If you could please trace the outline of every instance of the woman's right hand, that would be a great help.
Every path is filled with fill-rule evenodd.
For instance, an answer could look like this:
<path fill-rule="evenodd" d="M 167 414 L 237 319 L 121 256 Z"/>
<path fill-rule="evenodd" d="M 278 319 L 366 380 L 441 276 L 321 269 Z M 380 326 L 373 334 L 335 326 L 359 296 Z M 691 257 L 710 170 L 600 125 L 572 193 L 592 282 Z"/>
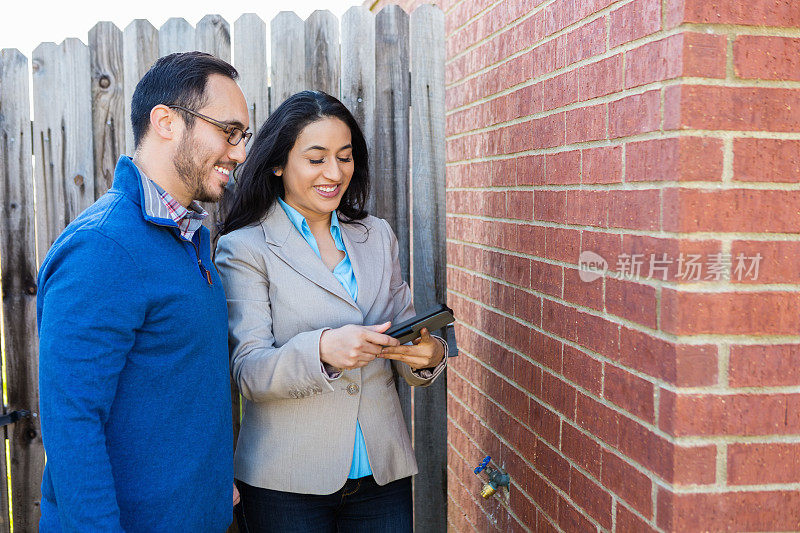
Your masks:
<path fill-rule="evenodd" d="M 382 324 L 371 326 L 363 326 L 351 324 L 334 329 L 326 330 L 322 333 L 320 340 L 320 360 L 337 369 L 344 370 L 359 368 L 365 366 L 379 355 L 383 346 L 399 346 L 398 340 L 383 333 L 390 327 L 391 322 L 386 322 Z"/>

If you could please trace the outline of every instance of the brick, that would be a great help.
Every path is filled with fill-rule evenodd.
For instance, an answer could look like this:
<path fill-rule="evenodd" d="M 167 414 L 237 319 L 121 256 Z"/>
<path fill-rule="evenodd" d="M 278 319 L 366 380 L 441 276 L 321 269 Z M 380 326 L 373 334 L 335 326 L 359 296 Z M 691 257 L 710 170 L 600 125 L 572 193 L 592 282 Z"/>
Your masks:
<path fill-rule="evenodd" d="M 729 386 L 737 387 L 800 386 L 800 345 L 794 344 L 784 344 L 782 345 L 756 345 L 732 346 L 730 350 L 729 371 Z"/>
<path fill-rule="evenodd" d="M 569 144 L 586 141 L 599 140 L 607 138 L 606 118 L 607 114 L 607 104 L 604 103 L 596 105 L 578 108 L 566 112 L 566 137 L 565 142 Z"/>
<path fill-rule="evenodd" d="M 666 98 L 664 124 L 664 129 L 687 129 L 792 132 L 800 128 L 800 91 L 793 89 L 761 87 L 732 87 L 693 85 L 684 85 L 667 88 Z"/>
<path fill-rule="evenodd" d="M 564 268 L 563 272 L 564 278 L 564 291 L 563 298 L 568 302 L 591 308 L 601 312 L 603 308 L 603 286 L 599 283 L 588 283 L 579 278 L 579 269 Z"/>
<path fill-rule="evenodd" d="M 618 533 L 656 533 L 656 530 L 649 524 L 643 521 L 637 516 L 622 505 L 617 505 L 615 521 L 616 527 L 615 531 Z"/>
<path fill-rule="evenodd" d="M 535 155 L 531 156 L 525 156 L 517 158 L 517 186 L 532 185 L 540 185 L 545 183 L 544 179 L 545 171 L 543 155 Z"/>
<path fill-rule="evenodd" d="M 516 289 L 513 291 L 514 299 L 514 309 L 512 314 L 520 319 L 532 324 L 538 325 L 541 321 L 541 298 L 526 291 Z"/>
<path fill-rule="evenodd" d="M 731 250 L 731 282 L 736 283 L 800 283 L 800 243 L 791 241 L 734 241 Z"/>
<path fill-rule="evenodd" d="M 673 482 L 674 466 L 673 453 L 674 445 L 664 438 L 651 431 L 633 419 L 621 415 L 619 419 L 619 451 L 663 479 L 668 482 Z"/>
<path fill-rule="evenodd" d="M 800 224 L 800 191 L 736 189 L 718 190 L 694 189 L 665 189 L 663 196 L 663 229 L 667 231 L 688 232 L 746 232 L 769 233 L 793 233 Z"/>
<path fill-rule="evenodd" d="M 631 95 L 608 103 L 609 123 L 609 138 L 616 138 L 654 131 L 658 131 L 660 127 L 661 113 L 660 90 L 652 90 L 639 94 Z"/>
<path fill-rule="evenodd" d="M 565 139 L 565 121 L 564 112 L 552 114 L 542 118 L 532 120 L 530 126 L 529 139 L 520 139 L 521 144 L 515 146 L 520 149 L 515 151 L 521 151 L 527 149 L 537 149 L 550 148 L 562 145 Z M 529 140 L 531 144 L 525 143 Z"/>
<path fill-rule="evenodd" d="M 797 483 L 800 479 L 800 462 L 798 458 L 800 447 L 800 443 L 735 443 L 728 445 L 727 452 L 728 462 L 727 466 L 728 478 L 728 483 L 732 485 L 753 485 L 773 483 Z"/>
<path fill-rule="evenodd" d="M 622 146 L 608 146 L 582 150 L 582 183 L 586 184 L 609 183 L 618 183 L 622 181 Z"/>
<path fill-rule="evenodd" d="M 612 522 L 612 506 L 611 495 L 597 484 L 582 474 L 576 469 L 572 468 L 570 474 L 570 481 L 569 494 L 572 500 L 576 503 L 589 515 L 604 527 L 610 529 Z"/>
<path fill-rule="evenodd" d="M 800 327 L 800 294 L 783 292 L 707 293 L 680 291 L 664 288 L 662 292 L 661 309 L 661 327 L 666 332 L 676 334 L 717 334 L 760 335 L 778 334 L 794 335 Z"/>
<path fill-rule="evenodd" d="M 534 220 L 540 221 L 565 223 L 566 201 L 566 192 L 555 190 L 536 190 L 534 196 Z"/>
<path fill-rule="evenodd" d="M 606 48 L 606 25 L 604 16 L 593 21 L 586 23 L 566 34 L 566 65 L 570 65 L 574 63 L 605 52 Z"/>
<path fill-rule="evenodd" d="M 540 440 L 537 442 L 536 453 L 536 460 L 534 465 L 543 476 L 562 490 L 568 493 L 569 489 L 569 474 L 570 468 L 569 463 L 547 444 Z"/>
<path fill-rule="evenodd" d="M 624 43 L 637 39 L 658 31 L 661 27 L 661 0 L 635 0 L 632 2 L 611 12 L 609 16 L 609 43 L 612 48 Z"/>
<path fill-rule="evenodd" d="M 616 278 L 608 277 L 605 284 L 605 307 L 608 312 L 621 317 L 654 329 L 656 328 L 656 314 L 657 308 L 656 289 L 652 286 Z"/>
<path fill-rule="evenodd" d="M 585 533 L 597 531 L 596 526 L 587 518 L 578 511 L 570 501 L 562 498 L 559 505 L 558 524 L 564 531 Z"/>
<path fill-rule="evenodd" d="M 652 383 L 642 379 L 620 368 L 606 364 L 604 382 L 604 397 L 613 403 L 621 407 L 630 413 L 653 424 L 655 418 L 654 405 L 654 389 Z"/>
<path fill-rule="evenodd" d="M 620 434 L 619 425 L 620 415 L 616 412 L 588 396 L 578 392 L 577 398 L 576 421 L 579 426 L 588 432 L 612 446 L 618 446 Z"/>
<path fill-rule="evenodd" d="M 538 45 L 526 55 L 529 62 L 528 68 L 532 78 L 537 78 L 541 76 L 557 70 L 563 67 L 565 62 L 565 50 L 558 46 L 558 40 L 554 39 Z"/>
<path fill-rule="evenodd" d="M 625 87 L 630 88 L 650 83 L 684 77 L 726 78 L 726 68 L 727 38 L 723 35 L 718 35 L 688 32 L 671 36 L 664 39 L 647 43 L 626 53 Z"/>
<path fill-rule="evenodd" d="M 674 485 L 713 485 L 716 481 L 716 469 L 717 449 L 715 445 L 708 445 L 704 446 L 693 446 L 689 447 L 675 446 L 673 452 L 673 464 L 674 468 L 672 481 Z"/>
<path fill-rule="evenodd" d="M 530 404 L 531 409 L 528 424 L 537 436 L 554 446 L 558 446 L 560 431 L 560 420 L 557 414 L 547 408 L 536 400 L 532 400 Z"/>
<path fill-rule="evenodd" d="M 659 489 L 657 500 L 657 523 L 660 528 L 672 531 L 751 531 L 762 530 L 783 531 L 796 530 L 800 519 L 800 491 L 795 490 L 779 491 L 749 491 L 735 492 L 674 494 L 664 489 Z"/>
<path fill-rule="evenodd" d="M 575 69 L 548 79 L 542 82 L 543 105 L 545 110 L 550 110 L 562 107 L 578 101 L 579 95 L 579 88 L 578 73 Z"/>
<path fill-rule="evenodd" d="M 580 350 L 564 344 L 561 371 L 565 378 L 575 383 L 595 395 L 600 396 L 602 388 L 602 379 L 603 363 Z"/>
<path fill-rule="evenodd" d="M 800 81 L 800 39 L 784 37 L 768 36 L 739 35 L 734 42 L 734 71 L 739 78 L 746 78 Z"/>
<path fill-rule="evenodd" d="M 701 265 L 708 261 L 711 254 L 721 253 L 721 242 L 716 240 L 691 240 L 672 238 L 662 238 L 647 236 L 623 234 L 622 239 L 622 253 L 627 254 L 631 263 L 635 261 L 641 264 L 639 275 L 652 279 L 678 281 L 686 281 L 693 280 L 693 274 L 685 264 L 696 255 L 697 262 Z M 608 257 L 609 266 L 614 265 L 617 271 L 621 270 L 617 263 L 618 257 Z M 682 257 L 684 264 L 682 277 L 678 276 L 678 268 Z M 667 264 L 660 264 L 666 255 Z M 666 275 L 659 267 L 666 267 Z M 631 273 L 630 263 L 626 272 Z M 700 272 L 700 279 L 706 273 Z"/>
<path fill-rule="evenodd" d="M 591 251 L 600 255 L 608 260 L 615 258 L 622 252 L 622 236 L 614 234 L 596 232 L 584 230 L 582 231 L 581 252 L 586 251 Z"/>
<path fill-rule="evenodd" d="M 781 435 L 797 433 L 800 429 L 800 412 L 796 411 L 800 403 L 800 394 L 735 394 L 727 395 L 705 394 L 679 394 L 666 403 L 662 401 L 660 423 L 662 429 L 676 436 L 744 435 Z"/>
<path fill-rule="evenodd" d="M 624 327 L 620 327 L 620 362 L 653 377 L 678 386 L 699 386 L 716 384 L 717 379 L 717 347 L 709 345 L 679 345 L 653 337 L 645 333 Z"/>
<path fill-rule="evenodd" d="M 542 391 L 542 399 L 569 419 L 575 419 L 576 394 L 576 390 L 570 385 L 552 374 L 546 372 L 543 374 Z"/>
<path fill-rule="evenodd" d="M 571 150 L 545 155 L 545 183 L 549 185 L 577 184 L 581 183 L 581 150 Z"/>
<path fill-rule="evenodd" d="M 565 421 L 562 424 L 560 449 L 565 456 L 576 464 L 580 466 L 596 478 L 600 478 L 602 461 L 601 449 L 599 444 L 570 424 Z"/>
<path fill-rule="evenodd" d="M 616 190 L 611 195 L 608 217 L 608 222 L 610 227 L 645 230 L 655 230 L 659 228 L 660 222 L 660 190 L 655 189 L 647 190 Z"/>
<path fill-rule="evenodd" d="M 562 277 L 562 267 L 548 263 L 533 260 L 531 263 L 531 278 L 530 288 L 536 291 L 551 295 L 552 296 L 561 297 L 563 284 Z"/>
<path fill-rule="evenodd" d="M 532 333 L 532 348 L 530 354 L 531 358 L 543 365 L 557 372 L 562 368 L 562 343 L 558 340 L 534 330 Z"/>
<path fill-rule="evenodd" d="M 566 211 L 565 218 L 567 223 L 600 227 L 607 227 L 608 223 L 607 218 L 607 207 L 614 192 L 578 189 L 566 190 Z M 570 257 L 570 262 L 577 262 L 577 256 Z"/>
<path fill-rule="evenodd" d="M 679 137 L 632 142 L 625 145 L 626 167 L 624 180 L 630 182 L 651 181 L 720 181 L 722 177 L 723 161 L 723 148 L 721 139 L 697 137 Z"/>
<path fill-rule="evenodd" d="M 580 67 L 579 72 L 579 92 L 581 101 L 588 100 L 620 91 L 623 87 L 623 67 L 622 54 L 618 54 Z"/>
<path fill-rule="evenodd" d="M 652 517 L 652 482 L 648 477 L 615 454 L 607 450 L 602 450 L 602 480 L 603 485 L 647 518 Z"/>
<path fill-rule="evenodd" d="M 517 234 L 517 243 L 509 250 L 533 255 L 543 257 L 545 252 L 545 227 L 541 226 L 534 226 L 525 224 L 516 226 Z"/>
<path fill-rule="evenodd" d="M 592 315 L 577 311 L 576 316 L 578 324 L 576 340 L 579 344 L 612 359 L 617 359 L 619 352 L 619 327 L 616 323 L 609 321 L 607 317 Z"/>
<path fill-rule="evenodd" d="M 800 14 L 793 0 L 753 0 L 746 3 L 730 2 L 722 0 L 670 0 L 667 11 L 668 28 L 686 22 L 720 24 L 731 24 L 761 26 L 794 27 L 800 25 Z"/>
<path fill-rule="evenodd" d="M 545 230 L 545 252 L 544 257 L 558 261 L 562 261 L 570 263 L 574 262 L 579 255 L 581 235 L 580 230 L 561 228 L 546 227 Z"/>
<path fill-rule="evenodd" d="M 796 183 L 800 180 L 800 141 L 795 140 L 738 138 L 734 140 L 734 156 L 733 177 L 734 181 L 759 182 Z"/>

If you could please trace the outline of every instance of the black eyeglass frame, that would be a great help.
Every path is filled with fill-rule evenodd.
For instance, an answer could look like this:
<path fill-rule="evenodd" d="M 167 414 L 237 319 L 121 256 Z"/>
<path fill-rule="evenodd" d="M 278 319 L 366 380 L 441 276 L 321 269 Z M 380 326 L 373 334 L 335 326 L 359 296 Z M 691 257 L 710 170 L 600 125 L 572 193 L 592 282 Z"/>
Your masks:
<path fill-rule="evenodd" d="M 200 118 L 205 121 L 222 129 L 224 133 L 228 134 L 227 142 L 231 145 L 236 147 L 244 138 L 246 146 L 252 136 L 252 132 L 245 131 L 235 126 L 217 120 L 182 106 L 176 105 L 167 105 L 167 107 L 174 109 L 178 109 Z M 233 139 L 236 137 L 238 137 L 234 143 Z"/>

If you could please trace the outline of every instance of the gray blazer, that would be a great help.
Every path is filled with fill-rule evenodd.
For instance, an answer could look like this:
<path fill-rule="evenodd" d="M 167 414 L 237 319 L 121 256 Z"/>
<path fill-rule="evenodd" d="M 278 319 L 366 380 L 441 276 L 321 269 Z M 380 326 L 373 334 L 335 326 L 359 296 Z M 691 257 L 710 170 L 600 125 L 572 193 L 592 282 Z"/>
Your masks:
<path fill-rule="evenodd" d="M 342 235 L 358 285 L 358 298 L 355 302 L 309 246 L 277 203 L 259 225 L 242 228 L 219 238 L 215 260 L 226 291 L 229 315 L 229 340 L 233 376 L 245 400 L 242 424 L 234 460 L 235 478 L 257 487 L 307 494 L 331 494 L 344 485 L 351 465 L 357 418 L 360 422 L 375 482 L 382 484 L 417 473 L 417 466 L 395 388 L 393 369 L 412 386 L 427 386 L 443 371 L 447 358 L 432 374 L 428 371 L 413 372 L 407 364 L 379 358 L 360 369 L 344 371 L 338 379 L 329 379 L 322 369 L 319 354 L 319 341 L 323 330 L 353 323 L 368 325 L 407 320 L 415 314 L 408 285 L 401 278 L 396 238 L 386 221 L 371 216 L 357 224 L 341 224 Z"/>

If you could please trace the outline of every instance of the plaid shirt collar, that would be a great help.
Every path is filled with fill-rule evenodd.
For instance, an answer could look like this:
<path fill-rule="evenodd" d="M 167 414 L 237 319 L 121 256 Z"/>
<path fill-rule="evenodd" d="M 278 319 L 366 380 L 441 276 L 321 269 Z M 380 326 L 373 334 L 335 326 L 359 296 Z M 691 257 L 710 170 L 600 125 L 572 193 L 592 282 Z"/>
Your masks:
<path fill-rule="evenodd" d="M 193 200 L 188 208 L 183 206 L 161 187 L 150 179 L 139 169 L 141 177 L 144 200 L 144 208 L 147 214 L 153 218 L 170 219 L 178 226 L 181 236 L 185 239 L 191 241 L 195 232 L 199 229 L 203 221 L 208 215 L 199 202 Z"/>

